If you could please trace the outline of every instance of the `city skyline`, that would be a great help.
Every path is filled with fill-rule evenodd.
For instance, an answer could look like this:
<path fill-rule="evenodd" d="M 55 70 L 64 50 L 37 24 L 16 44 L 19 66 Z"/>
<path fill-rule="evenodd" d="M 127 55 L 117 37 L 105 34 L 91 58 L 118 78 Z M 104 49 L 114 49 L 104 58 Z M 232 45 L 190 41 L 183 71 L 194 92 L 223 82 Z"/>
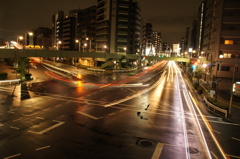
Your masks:
<path fill-rule="evenodd" d="M 96 4 L 96 0 L 82 1 L 84 0 L 72 0 L 67 2 L 61 1 L 50 1 L 52 2 L 43 1 L 39 4 L 36 3 L 33 5 L 30 0 L 27 0 L 23 3 L 16 1 L 6 1 L 2 2 L 0 13 L 0 38 L 6 40 L 13 40 L 19 35 L 32 29 L 35 29 L 39 27 L 47 27 L 51 28 L 51 18 L 57 11 L 61 10 L 65 11 L 66 16 L 69 10 L 76 9 L 83 9 Z M 182 36 L 184 36 L 186 27 L 191 26 L 192 21 L 199 5 L 200 5 L 201 0 L 185 0 L 184 2 L 175 0 L 170 2 L 157 2 L 154 0 L 147 1 L 141 0 L 137 0 L 140 4 L 141 10 L 141 16 L 149 23 L 153 23 L 153 30 L 155 31 L 162 32 L 163 40 L 169 43 L 179 42 Z M 44 11 L 42 11 L 44 7 Z"/>

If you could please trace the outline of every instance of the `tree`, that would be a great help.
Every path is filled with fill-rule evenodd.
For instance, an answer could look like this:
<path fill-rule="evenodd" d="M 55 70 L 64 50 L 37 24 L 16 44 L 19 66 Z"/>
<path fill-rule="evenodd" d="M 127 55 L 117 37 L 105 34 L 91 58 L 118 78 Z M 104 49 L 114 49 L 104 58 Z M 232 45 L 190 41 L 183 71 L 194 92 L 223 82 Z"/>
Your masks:
<path fill-rule="evenodd" d="M 198 69 L 197 67 L 195 71 L 194 72 L 194 77 L 197 78 L 197 85 L 199 85 L 199 82 L 202 77 L 203 71 L 202 69 L 198 67 Z"/>

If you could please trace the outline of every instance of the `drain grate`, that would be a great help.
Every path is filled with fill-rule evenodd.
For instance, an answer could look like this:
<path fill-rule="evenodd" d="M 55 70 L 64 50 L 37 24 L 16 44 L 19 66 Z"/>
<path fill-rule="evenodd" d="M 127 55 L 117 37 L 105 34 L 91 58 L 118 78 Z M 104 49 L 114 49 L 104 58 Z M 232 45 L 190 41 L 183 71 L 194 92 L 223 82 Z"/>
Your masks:
<path fill-rule="evenodd" d="M 189 153 L 192 154 L 198 154 L 199 152 L 199 150 L 197 148 L 189 147 Z"/>
<path fill-rule="evenodd" d="M 152 141 L 148 140 L 140 140 L 136 143 L 140 146 L 145 147 L 153 147 L 154 143 Z"/>

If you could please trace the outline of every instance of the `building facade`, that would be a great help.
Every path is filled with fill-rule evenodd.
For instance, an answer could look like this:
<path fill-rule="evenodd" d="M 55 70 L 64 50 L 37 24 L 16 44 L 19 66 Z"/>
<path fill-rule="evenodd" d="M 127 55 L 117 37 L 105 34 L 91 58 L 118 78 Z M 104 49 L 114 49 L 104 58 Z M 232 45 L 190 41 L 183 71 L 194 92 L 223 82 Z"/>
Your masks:
<path fill-rule="evenodd" d="M 62 32 L 62 36 L 61 45 L 62 50 L 75 50 L 75 45 L 76 33 L 75 29 L 76 31 L 76 18 L 74 16 L 70 17 L 66 16 L 63 20 Z"/>
<path fill-rule="evenodd" d="M 208 64 L 206 69 L 207 71 L 205 80 L 207 80 L 210 85 L 214 88 L 218 87 L 229 91 L 232 87 L 232 83 L 240 80 L 240 75 L 238 71 L 240 67 L 240 25 L 239 21 L 240 17 L 240 1 L 230 0 L 206 0 L 205 3 L 206 7 L 204 31 L 203 48 L 203 52 L 206 56 L 206 60 Z"/>
<path fill-rule="evenodd" d="M 140 52 L 140 9 L 138 3 L 131 0 L 98 0 L 97 10 L 96 33 L 96 52 L 103 52 L 123 54 L 135 54 Z"/>
<path fill-rule="evenodd" d="M 58 13 L 54 14 L 52 17 L 52 49 L 61 49 L 62 34 L 63 30 L 63 23 L 64 15 L 64 11 L 58 11 Z"/>

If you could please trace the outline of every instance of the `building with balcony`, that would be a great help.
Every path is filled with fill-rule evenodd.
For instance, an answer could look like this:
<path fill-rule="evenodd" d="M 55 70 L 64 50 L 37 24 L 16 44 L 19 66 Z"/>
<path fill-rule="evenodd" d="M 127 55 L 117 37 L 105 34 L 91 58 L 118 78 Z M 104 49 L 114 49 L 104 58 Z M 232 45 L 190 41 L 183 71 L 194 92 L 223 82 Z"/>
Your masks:
<path fill-rule="evenodd" d="M 58 11 L 57 13 L 52 16 L 52 47 L 56 49 L 56 48 L 60 49 L 61 47 L 60 42 L 61 44 L 62 39 L 63 23 L 64 15 L 64 11 Z"/>
<path fill-rule="evenodd" d="M 218 85 L 221 89 L 231 90 L 232 85 L 232 81 L 240 81 L 240 75 L 238 71 L 240 67 L 240 20 L 239 22 L 240 16 L 240 1 L 232 0 L 205 0 L 206 13 L 204 25 L 203 48 L 203 52 L 206 58 L 208 65 L 206 69 L 207 73 L 206 74 L 206 79 L 210 85 L 214 88 Z"/>
<path fill-rule="evenodd" d="M 98 0 L 97 10 L 96 33 L 96 52 L 103 52 L 123 54 L 135 54 L 140 52 L 140 10 L 139 6 L 137 2 L 133 2 L 133 0 Z"/>
<path fill-rule="evenodd" d="M 152 43 L 154 50 L 154 55 L 160 55 L 160 54 L 162 51 L 162 40 L 161 33 L 159 32 L 153 31 L 152 36 Z"/>
<path fill-rule="evenodd" d="M 62 50 L 75 50 L 75 44 L 76 30 L 75 32 L 76 28 L 76 19 L 73 15 L 73 17 L 70 17 L 66 16 L 63 20 L 62 33 L 62 37 L 61 46 Z"/>
<path fill-rule="evenodd" d="M 75 41 L 79 41 L 79 44 L 76 44 L 76 50 L 87 51 L 96 51 L 95 37 L 96 35 L 96 11 L 97 7 L 95 5 L 84 9 L 71 10 L 69 13 L 69 16 L 76 17 L 76 37 Z"/>

